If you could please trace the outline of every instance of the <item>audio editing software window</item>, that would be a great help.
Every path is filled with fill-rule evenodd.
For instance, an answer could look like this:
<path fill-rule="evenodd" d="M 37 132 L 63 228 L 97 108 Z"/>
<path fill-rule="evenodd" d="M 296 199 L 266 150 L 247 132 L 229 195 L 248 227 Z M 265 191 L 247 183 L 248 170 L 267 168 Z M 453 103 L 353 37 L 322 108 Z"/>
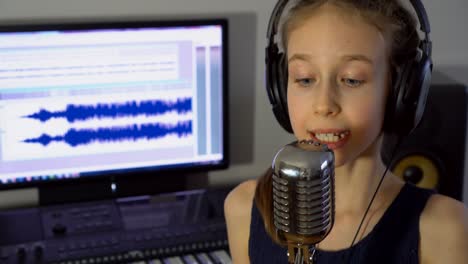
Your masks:
<path fill-rule="evenodd" d="M 0 33 L 0 183 L 6 183 L 39 180 L 57 177 L 75 177 L 104 171 L 195 163 L 214 162 L 222 159 L 223 114 L 222 109 L 222 34 L 220 26 L 199 26 L 195 27 L 142 28 Z"/>

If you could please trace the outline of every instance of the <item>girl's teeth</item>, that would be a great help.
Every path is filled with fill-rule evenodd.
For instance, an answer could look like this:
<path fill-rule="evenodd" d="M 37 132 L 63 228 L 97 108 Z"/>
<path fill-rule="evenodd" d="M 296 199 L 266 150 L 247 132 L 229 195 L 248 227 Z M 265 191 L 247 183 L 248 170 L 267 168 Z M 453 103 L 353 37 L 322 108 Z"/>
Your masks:
<path fill-rule="evenodd" d="M 321 141 L 328 142 L 336 142 L 342 139 L 347 135 L 350 133 L 347 130 L 346 132 L 336 133 L 327 133 L 315 134 L 315 137 Z"/>

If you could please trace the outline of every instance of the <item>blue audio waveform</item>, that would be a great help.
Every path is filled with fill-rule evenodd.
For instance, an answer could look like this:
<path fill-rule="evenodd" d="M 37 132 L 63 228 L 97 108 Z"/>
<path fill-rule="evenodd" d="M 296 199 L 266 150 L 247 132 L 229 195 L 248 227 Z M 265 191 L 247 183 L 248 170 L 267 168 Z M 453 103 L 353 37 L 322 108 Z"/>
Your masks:
<path fill-rule="evenodd" d="M 171 134 L 175 134 L 180 137 L 192 134 L 192 120 L 187 121 L 181 121 L 174 125 L 156 123 L 152 124 L 132 125 L 119 127 L 115 127 L 91 129 L 70 129 L 64 135 L 54 136 L 43 134 L 39 137 L 35 138 L 26 139 L 22 142 L 31 143 L 41 143 L 44 147 L 54 141 L 62 141 L 73 147 L 81 145 L 86 145 L 95 142 L 110 142 L 130 140 L 146 139 L 150 140 L 160 138 Z"/>
<path fill-rule="evenodd" d="M 78 105 L 68 104 L 64 111 L 50 111 L 43 109 L 35 113 L 25 116 L 25 117 L 39 120 L 45 122 L 53 118 L 66 118 L 69 123 L 95 118 L 104 118 L 108 117 L 113 118 L 117 118 L 127 116 L 133 116 L 144 115 L 148 116 L 153 115 L 160 115 L 169 112 L 176 111 L 180 114 L 192 111 L 192 102 L 191 98 L 182 98 L 175 101 L 153 100 L 149 100 L 138 102 L 133 101 L 131 102 L 89 105 Z"/>

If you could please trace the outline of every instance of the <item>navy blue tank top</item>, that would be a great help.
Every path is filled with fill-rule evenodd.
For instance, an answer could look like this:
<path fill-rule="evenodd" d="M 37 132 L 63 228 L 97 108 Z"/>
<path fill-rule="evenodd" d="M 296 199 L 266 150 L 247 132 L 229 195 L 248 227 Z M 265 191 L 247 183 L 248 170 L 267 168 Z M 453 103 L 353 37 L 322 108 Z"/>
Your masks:
<path fill-rule="evenodd" d="M 423 189 L 407 183 L 403 187 L 397 196 L 372 230 L 362 239 L 349 248 L 336 251 L 329 251 L 317 249 L 314 255 L 314 264 L 326 264 L 331 263 L 336 264 L 349 263 L 362 264 L 389 263 L 408 264 L 419 263 L 418 248 L 419 250 L 419 219 L 428 199 L 434 192 L 431 190 Z M 272 264 L 276 263 L 281 264 L 287 264 L 287 249 L 276 244 L 271 240 L 265 230 L 262 218 L 254 202 L 252 210 L 249 243 L 249 255 L 251 264 L 256 264 L 265 263 Z"/>

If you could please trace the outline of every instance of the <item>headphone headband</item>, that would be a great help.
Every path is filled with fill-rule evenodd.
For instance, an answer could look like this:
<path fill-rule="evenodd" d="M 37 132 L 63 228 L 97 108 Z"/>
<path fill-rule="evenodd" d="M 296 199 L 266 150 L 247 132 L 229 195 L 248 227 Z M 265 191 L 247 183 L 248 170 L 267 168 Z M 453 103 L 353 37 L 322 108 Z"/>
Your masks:
<path fill-rule="evenodd" d="M 270 41 L 273 40 L 277 32 L 277 30 L 281 16 L 289 0 L 279 0 L 275 6 L 272 12 L 272 14 L 269 21 L 267 32 L 267 37 Z"/>
<path fill-rule="evenodd" d="M 430 58 L 432 54 L 432 43 L 429 35 L 431 31 L 430 23 L 428 17 L 426 10 L 424 6 L 420 0 L 410 0 L 410 2 L 417 15 L 421 30 L 424 34 L 424 39 L 422 42 L 421 48 Z M 278 32 L 279 23 L 282 15 L 286 6 L 292 0 L 279 0 L 276 4 L 272 12 L 268 25 L 267 33 L 268 43 L 270 47 L 275 41 L 275 37 Z"/>
<path fill-rule="evenodd" d="M 410 0 L 411 3 L 418 17 L 420 24 L 421 31 L 423 31 L 427 36 L 431 31 L 430 24 L 428 18 L 427 13 L 423 4 L 422 4 L 421 0 Z"/>
<path fill-rule="evenodd" d="M 412 5 L 417 15 L 420 24 L 420 28 L 421 30 L 424 34 L 425 35 L 421 47 L 426 54 L 430 57 L 432 56 L 432 43 L 429 35 L 431 31 L 431 29 L 427 13 L 425 8 L 421 1 L 422 0 L 409 0 Z"/>

